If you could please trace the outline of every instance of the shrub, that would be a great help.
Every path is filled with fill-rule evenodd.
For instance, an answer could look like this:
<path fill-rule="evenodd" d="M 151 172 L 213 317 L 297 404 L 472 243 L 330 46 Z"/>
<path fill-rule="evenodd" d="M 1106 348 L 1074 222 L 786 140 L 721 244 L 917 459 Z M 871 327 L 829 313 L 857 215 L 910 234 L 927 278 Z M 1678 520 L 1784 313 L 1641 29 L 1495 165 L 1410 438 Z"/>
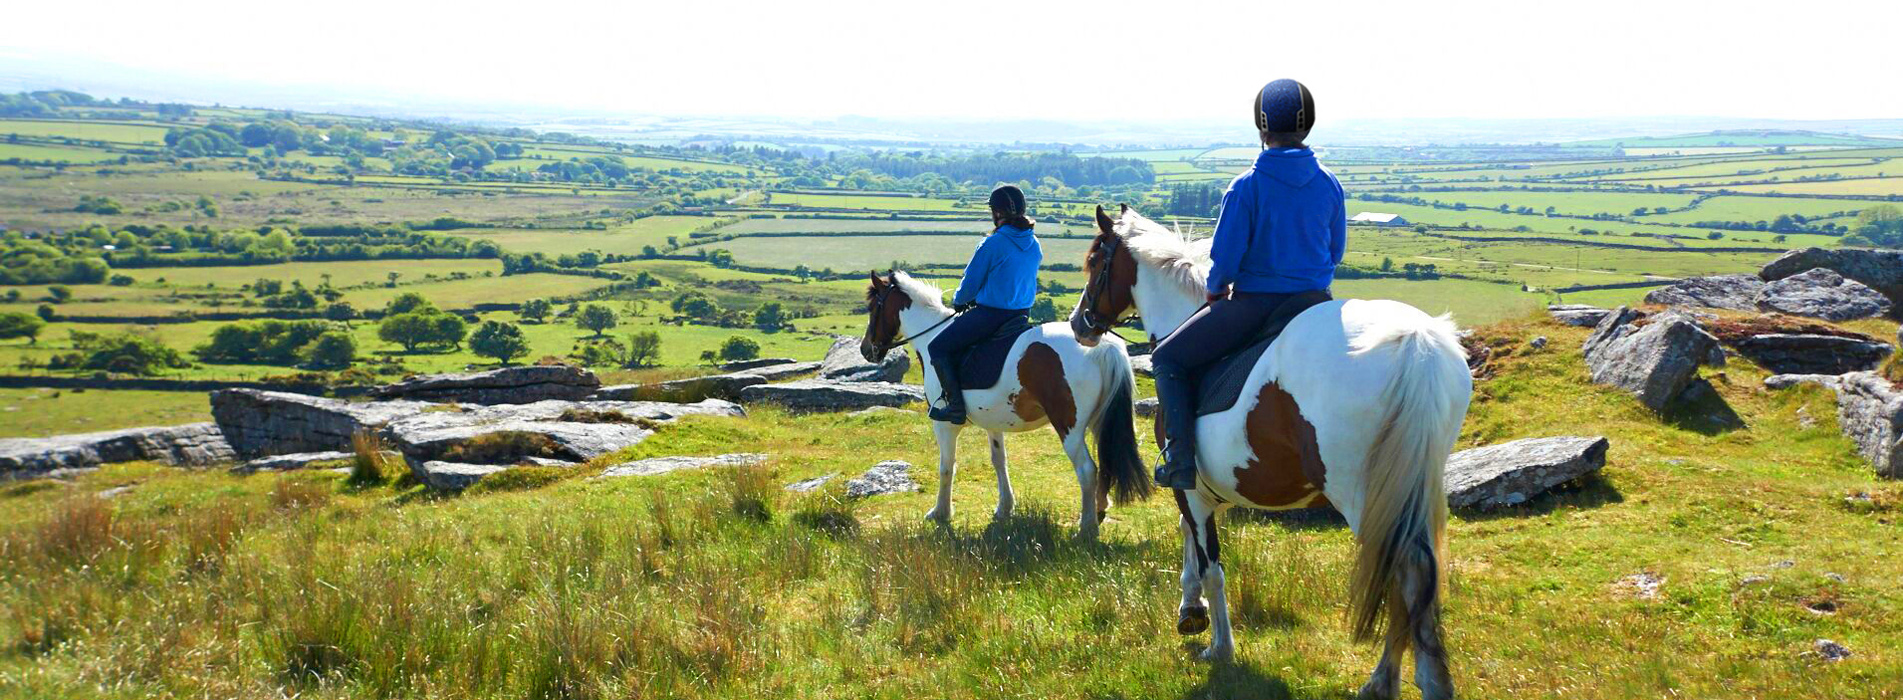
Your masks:
<path fill-rule="evenodd" d="M 356 345 L 352 335 L 341 330 L 325 331 L 300 351 L 306 365 L 316 369 L 345 369 L 356 361 Z"/>
<path fill-rule="evenodd" d="M 624 365 L 629 368 L 644 368 L 659 365 L 662 336 L 656 331 L 649 330 L 634 333 L 629 336 Z"/>
<path fill-rule="evenodd" d="M 606 306 L 598 304 L 590 304 L 583 308 L 577 318 L 577 327 L 593 331 L 596 337 L 602 336 L 603 332 L 616 326 L 618 321 L 615 313 Z"/>
<path fill-rule="evenodd" d="M 53 285 L 48 287 L 49 299 L 52 303 L 63 303 L 70 300 L 73 296 L 71 288 L 64 285 Z"/>
<path fill-rule="evenodd" d="M 408 353 L 413 352 L 424 345 L 451 348 L 460 344 L 465 334 L 465 322 L 458 317 L 431 308 L 426 310 L 403 313 L 385 317 L 378 327 L 378 339 L 402 345 Z"/>
<path fill-rule="evenodd" d="M 70 332 L 73 345 L 79 352 L 53 359 L 62 365 L 60 369 L 94 370 L 146 376 L 156 375 L 164 369 L 190 367 L 189 363 L 176 351 L 165 346 L 153 338 L 135 333 L 99 334 L 75 330 Z"/>
<path fill-rule="evenodd" d="M 29 338 L 30 343 L 36 343 L 38 334 L 45 328 L 46 321 L 34 315 L 22 312 L 6 312 L 0 314 L 0 339 L 9 339 L 23 337 Z"/>
<path fill-rule="evenodd" d="M 387 303 L 384 312 L 385 316 L 404 314 L 422 311 L 435 311 L 436 307 L 418 292 L 406 292 L 398 296 Z"/>
<path fill-rule="evenodd" d="M 743 336 L 730 336 L 720 345 L 718 357 L 724 361 L 737 361 L 754 359 L 759 356 L 760 348 L 758 342 Z"/>
<path fill-rule="evenodd" d="M 191 351 L 201 361 L 215 363 L 256 363 L 288 366 L 306 360 L 303 356 L 304 349 L 332 329 L 332 325 L 326 321 L 310 320 L 287 321 L 274 319 L 226 324 L 215 329 L 210 340 Z"/>
<path fill-rule="evenodd" d="M 469 338 L 470 349 L 477 355 L 494 358 L 505 365 L 515 358 L 525 355 L 529 352 L 529 346 L 520 329 L 515 325 L 491 320 L 483 323 Z"/>

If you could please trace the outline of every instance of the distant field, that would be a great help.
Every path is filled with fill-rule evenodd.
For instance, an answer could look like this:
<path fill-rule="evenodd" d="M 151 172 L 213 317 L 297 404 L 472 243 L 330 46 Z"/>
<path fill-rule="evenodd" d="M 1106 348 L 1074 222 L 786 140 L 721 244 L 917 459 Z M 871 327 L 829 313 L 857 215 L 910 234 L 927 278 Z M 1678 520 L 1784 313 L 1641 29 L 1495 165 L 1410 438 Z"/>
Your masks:
<path fill-rule="evenodd" d="M 211 420 L 209 402 L 206 393 L 173 391 L 28 389 L 0 389 L 0 438 L 27 437 L 44 437 L 69 433 L 102 431 L 154 425 L 174 425 Z M 16 341 L 0 344 L 0 356 Z"/>
<path fill-rule="evenodd" d="M 543 298 L 576 294 L 610 284 L 609 280 L 587 277 L 546 273 L 534 273 L 501 277 L 447 281 L 350 291 L 346 293 L 345 299 L 360 308 L 380 307 L 402 293 L 414 291 L 422 294 L 438 305 L 447 308 L 465 308 L 480 303 L 511 303 Z"/>
<path fill-rule="evenodd" d="M 1878 203 L 1836 199 L 1809 199 L 1786 197 L 1717 196 L 1706 199 L 1690 210 L 1641 217 L 1642 221 L 1691 225 L 1698 221 L 1772 221 L 1782 214 L 1802 215 L 1813 218 L 1835 215 L 1840 212 L 1856 213 Z"/>
<path fill-rule="evenodd" d="M 200 288 L 209 283 L 222 288 L 233 289 L 259 278 L 277 279 L 287 284 L 296 279 L 314 288 L 327 274 L 335 287 L 347 287 L 367 283 L 384 283 L 390 272 L 399 272 L 402 283 L 416 281 L 428 274 L 443 276 L 456 272 L 479 274 L 485 272 L 500 273 L 501 267 L 499 261 L 482 259 L 431 259 L 427 260 L 392 260 L 296 262 L 257 266 L 221 266 L 124 269 L 117 272 L 132 276 L 140 285 L 161 284 L 172 287 Z M 75 296 L 85 297 L 83 291 Z"/>
<path fill-rule="evenodd" d="M 461 237 L 491 240 L 512 253 L 542 252 L 552 256 L 591 250 L 607 253 L 633 255 L 640 254 L 645 246 L 665 247 L 668 237 L 673 236 L 685 242 L 690 231 L 714 222 L 712 218 L 692 216 L 652 216 L 603 230 L 581 229 L 466 229 L 448 232 Z"/>
<path fill-rule="evenodd" d="M 120 159 L 122 154 L 87 148 L 0 143 L 0 160 L 15 159 L 85 164 Z"/>
<path fill-rule="evenodd" d="M 1520 226 L 1528 227 L 1532 236 L 1546 233 L 1566 234 L 1583 229 L 1591 229 L 1601 233 L 1614 232 L 1612 238 L 1604 235 L 1595 240 L 1642 245 L 1699 247 L 1745 245 L 1779 245 L 1770 242 L 1771 233 L 1740 233 L 1726 232 L 1726 240 L 1710 241 L 1703 238 L 1703 229 L 1619 221 L 1602 221 L 1505 213 L 1490 209 L 1472 208 L 1462 211 L 1425 206 L 1369 201 L 1351 198 L 1347 203 L 1347 210 L 1350 217 L 1359 212 L 1397 213 L 1411 222 L 1447 226 L 1469 225 L 1507 231 Z M 1651 238 L 1634 238 L 1627 235 L 1635 232 L 1671 236 L 1687 236 L 1692 238 L 1672 242 Z"/>
<path fill-rule="evenodd" d="M 1557 192 L 1534 190 L 1500 190 L 1502 191 L 1410 192 L 1402 194 L 1451 204 L 1463 203 L 1471 207 L 1490 209 L 1505 205 L 1513 209 L 1529 207 L 1543 214 L 1546 207 L 1553 207 L 1556 213 L 1588 216 L 1598 214 L 1628 215 L 1636 208 L 1651 209 L 1655 207 L 1680 208 L 1692 202 L 1697 195 L 1679 194 L 1605 192 Z"/>
<path fill-rule="evenodd" d="M 1878 195 L 1888 196 L 1903 195 L 1903 177 L 1876 178 L 1842 181 L 1826 181 L 1795 183 L 1779 183 L 1731 186 L 1723 188 L 1732 191 L 1795 194 L 1823 194 Z M 1878 202 L 1863 202 L 1874 206 Z"/>
<path fill-rule="evenodd" d="M 788 268 L 802 264 L 812 268 L 831 267 L 835 269 L 885 269 L 894 259 L 916 264 L 962 264 L 968 261 L 979 239 L 977 234 L 969 237 L 933 236 L 746 237 L 720 243 L 716 247 L 728 249 L 740 263 Z M 1045 263 L 1068 262 L 1080 265 L 1089 241 L 1080 239 L 1045 239 L 1041 242 Z"/>
<path fill-rule="evenodd" d="M 1367 280 L 1338 280 L 1333 287 L 1336 298 L 1391 299 L 1410 304 L 1430 314 L 1452 313 L 1456 321 L 1464 326 L 1478 325 L 1522 316 L 1546 304 L 1544 295 L 1520 292 L 1515 286 L 1464 280 L 1448 280 L 1416 281 L 1385 279 Z"/>
<path fill-rule="evenodd" d="M 163 145 L 167 128 L 155 125 L 143 125 L 96 121 L 49 121 L 18 119 L 0 119 L 0 139 L 9 134 L 18 134 L 24 137 L 57 138 L 62 137 L 85 141 L 104 141 L 130 144 Z"/>
<path fill-rule="evenodd" d="M 843 219 L 747 219 L 719 228 L 718 233 L 744 235 L 767 233 L 858 233 L 877 234 L 908 231 L 967 233 L 976 236 L 986 233 L 990 229 L 989 220 L 975 214 L 969 219 L 926 220 L 910 219 L 895 220 L 874 218 L 849 220 Z M 1090 235 L 1094 232 L 1088 227 L 1058 222 L 1041 221 L 1035 226 L 1039 235 Z"/>
<path fill-rule="evenodd" d="M 906 197 L 840 194 L 819 194 L 772 192 L 770 203 L 776 205 L 789 205 L 806 207 L 881 210 L 935 210 L 950 211 L 959 210 L 956 200 L 919 197 Z M 982 213 L 981 209 L 971 208 L 966 210 Z"/>

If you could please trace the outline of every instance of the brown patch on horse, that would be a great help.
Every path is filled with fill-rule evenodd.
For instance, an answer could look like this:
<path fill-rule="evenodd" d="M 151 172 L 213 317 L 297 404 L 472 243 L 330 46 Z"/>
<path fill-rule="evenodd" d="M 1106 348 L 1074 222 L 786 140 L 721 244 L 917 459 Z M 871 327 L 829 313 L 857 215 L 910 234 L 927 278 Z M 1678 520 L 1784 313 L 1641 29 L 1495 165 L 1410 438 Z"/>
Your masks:
<path fill-rule="evenodd" d="M 1322 462 L 1314 428 L 1303 416 L 1294 398 L 1271 381 L 1263 386 L 1256 405 L 1246 417 L 1247 438 L 1254 456 L 1245 466 L 1236 470 L 1237 493 L 1256 506 L 1269 509 L 1325 506 L 1328 502 L 1322 491 L 1325 481 L 1325 467 Z"/>
<path fill-rule="evenodd" d="M 1138 266 L 1126 242 L 1120 241 L 1114 248 L 1110 262 L 1108 283 L 1101 287 L 1104 291 L 1094 301 L 1092 312 L 1099 318 L 1112 323 L 1121 318 L 1134 304 L 1133 290 L 1136 283 Z M 1095 238 L 1086 256 L 1084 269 L 1093 277 L 1098 274 L 1101 252 L 1105 238 L 1119 236 L 1113 232 L 1106 232 Z M 1086 290 L 1100 283 L 1093 279 L 1086 279 Z"/>
<path fill-rule="evenodd" d="M 1022 420 L 1028 423 L 1047 417 L 1060 438 L 1066 437 L 1076 425 L 1076 406 L 1067 381 L 1060 356 L 1051 346 L 1041 343 L 1030 343 L 1017 364 L 1018 379 L 1023 389 L 1012 400 L 1013 411 Z"/>
<path fill-rule="evenodd" d="M 900 327 L 900 314 L 911 306 L 913 300 L 901 289 L 894 288 L 887 293 L 882 307 L 877 306 L 881 291 L 897 283 L 880 279 L 875 273 L 872 277 L 872 284 L 867 288 L 866 299 L 868 315 L 878 311 L 878 316 L 870 318 L 867 330 L 867 337 L 873 344 L 880 345 L 888 344 L 898 337 L 898 331 Z"/>

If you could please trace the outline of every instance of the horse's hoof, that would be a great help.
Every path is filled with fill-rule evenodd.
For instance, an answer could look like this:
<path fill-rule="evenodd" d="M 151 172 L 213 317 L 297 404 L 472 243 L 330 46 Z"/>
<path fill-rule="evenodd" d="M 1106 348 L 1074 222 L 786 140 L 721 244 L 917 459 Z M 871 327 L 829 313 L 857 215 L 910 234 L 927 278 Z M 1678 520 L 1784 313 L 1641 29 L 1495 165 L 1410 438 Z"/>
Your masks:
<path fill-rule="evenodd" d="M 1393 700 L 1398 697 L 1398 689 L 1395 677 L 1391 675 L 1384 676 L 1378 669 L 1375 674 L 1357 693 L 1356 700 Z"/>
<path fill-rule="evenodd" d="M 949 524 L 949 514 L 941 515 L 935 507 L 924 515 L 924 520 L 938 524 L 945 525 Z"/>
<path fill-rule="evenodd" d="M 1200 634 L 1208 628 L 1209 622 L 1207 615 L 1207 608 L 1198 606 L 1185 608 L 1179 611 L 1179 621 L 1177 629 L 1178 633 L 1185 636 Z"/>
<path fill-rule="evenodd" d="M 1234 656 L 1234 651 L 1232 647 L 1226 646 L 1218 646 L 1212 645 L 1204 650 L 1201 654 L 1201 658 L 1206 661 L 1218 663 L 1226 663 L 1232 661 Z"/>
<path fill-rule="evenodd" d="M 1097 516 L 1097 521 L 1100 523 L 1104 522 L 1107 518 L 1107 510 L 1103 509 L 1099 509 Z"/>

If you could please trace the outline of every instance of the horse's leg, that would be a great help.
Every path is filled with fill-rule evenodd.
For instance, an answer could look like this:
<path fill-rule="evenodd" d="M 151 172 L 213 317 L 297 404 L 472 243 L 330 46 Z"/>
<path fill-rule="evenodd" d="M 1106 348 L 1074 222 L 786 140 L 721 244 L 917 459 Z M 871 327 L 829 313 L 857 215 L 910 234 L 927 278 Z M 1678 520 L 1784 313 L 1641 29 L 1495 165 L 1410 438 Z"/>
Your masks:
<path fill-rule="evenodd" d="M 1074 466 L 1081 493 L 1080 517 L 1078 523 L 1080 540 L 1093 541 L 1097 538 L 1100 519 L 1097 509 L 1097 482 L 1099 478 L 1096 466 L 1088 451 L 1086 430 L 1076 429 L 1062 437 L 1064 450 Z"/>
<path fill-rule="evenodd" d="M 994 515 L 994 520 L 1002 520 L 1010 517 L 1014 508 L 1014 496 L 1008 471 L 1003 432 L 992 431 L 988 434 L 991 460 L 996 472 L 998 487 L 998 503 Z"/>
<path fill-rule="evenodd" d="M 1393 700 L 1398 697 L 1399 686 L 1398 659 L 1402 652 L 1396 650 L 1405 648 L 1397 643 L 1395 630 L 1389 630 L 1380 661 L 1367 682 L 1358 692 L 1356 700 Z"/>
<path fill-rule="evenodd" d="M 1101 522 L 1106 519 L 1111 503 L 1109 496 L 1110 488 L 1109 480 L 1104 478 L 1100 469 L 1095 480 L 1095 494 L 1097 510 L 1097 520 Z"/>
<path fill-rule="evenodd" d="M 1180 515 L 1178 524 L 1184 535 L 1184 557 L 1180 580 L 1183 598 L 1179 604 L 1178 633 L 1184 635 L 1199 634 L 1208 628 L 1207 602 L 1203 598 L 1201 563 L 1203 558 L 1197 524 L 1190 512 L 1184 491 L 1173 491 Z"/>
<path fill-rule="evenodd" d="M 1202 659 L 1214 661 L 1228 661 L 1233 659 L 1234 649 L 1231 622 L 1227 605 L 1224 568 L 1220 560 L 1220 549 L 1216 529 L 1215 516 L 1219 506 L 1215 501 L 1200 491 L 1185 492 L 1186 505 L 1199 538 L 1201 584 L 1208 598 L 1211 635 L 1211 643 L 1202 654 Z"/>
<path fill-rule="evenodd" d="M 1453 697 L 1453 689 L 1441 636 L 1436 579 L 1439 575 L 1438 567 L 1432 556 L 1418 554 L 1403 558 L 1399 582 L 1402 600 L 1409 610 L 1409 628 L 1393 634 L 1410 634 L 1415 662 L 1415 681 L 1424 700 L 1445 700 Z"/>
<path fill-rule="evenodd" d="M 962 427 L 946 422 L 935 421 L 933 425 L 935 438 L 939 449 L 939 489 L 936 505 L 926 514 L 925 519 L 949 525 L 952 515 L 951 490 L 955 475 L 955 459 L 957 439 Z"/>

